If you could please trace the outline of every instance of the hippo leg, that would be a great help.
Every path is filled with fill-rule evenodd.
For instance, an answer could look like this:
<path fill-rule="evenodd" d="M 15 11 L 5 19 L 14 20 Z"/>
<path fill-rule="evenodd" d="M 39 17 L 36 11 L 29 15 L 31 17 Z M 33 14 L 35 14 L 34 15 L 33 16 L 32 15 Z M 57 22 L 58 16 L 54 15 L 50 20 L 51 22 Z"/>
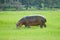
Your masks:
<path fill-rule="evenodd" d="M 26 25 L 24 26 L 30 28 L 30 26 L 28 25 Z"/>
<path fill-rule="evenodd" d="M 44 24 L 45 29 L 46 28 L 46 24 Z"/>
<path fill-rule="evenodd" d="M 40 27 L 41 28 L 43 28 L 44 24 L 43 20 L 42 22 L 41 20 Z"/>
<path fill-rule="evenodd" d="M 43 28 L 43 26 L 44 25 L 40 24 L 40 28 Z"/>
<path fill-rule="evenodd" d="M 43 23 L 41 23 L 40 26 L 40 28 L 43 28 Z"/>

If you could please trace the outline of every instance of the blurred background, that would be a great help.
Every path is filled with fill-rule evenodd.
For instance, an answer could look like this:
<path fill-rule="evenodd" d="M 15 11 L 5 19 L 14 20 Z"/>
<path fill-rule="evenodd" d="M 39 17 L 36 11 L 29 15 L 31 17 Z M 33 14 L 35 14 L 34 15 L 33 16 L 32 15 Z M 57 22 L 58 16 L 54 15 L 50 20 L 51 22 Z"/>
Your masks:
<path fill-rule="evenodd" d="M 13 10 L 11 11 L 24 10 L 51 10 L 52 9 L 53 10 L 60 9 L 60 0 L 0 0 L 0 11 L 4 11 L 9 10 L 7 11 Z"/>
<path fill-rule="evenodd" d="M 60 0 L 0 0 L 0 40 L 60 40 Z M 46 28 L 42 28 L 42 30 L 39 25 L 37 26 L 29 26 L 32 28 L 25 28 L 25 27 L 23 24 L 18 30 L 16 27 L 17 22 L 22 18 L 26 16 L 30 16 L 31 15 L 41 15 L 45 17 L 47 21 L 46 23 L 47 27 Z"/>

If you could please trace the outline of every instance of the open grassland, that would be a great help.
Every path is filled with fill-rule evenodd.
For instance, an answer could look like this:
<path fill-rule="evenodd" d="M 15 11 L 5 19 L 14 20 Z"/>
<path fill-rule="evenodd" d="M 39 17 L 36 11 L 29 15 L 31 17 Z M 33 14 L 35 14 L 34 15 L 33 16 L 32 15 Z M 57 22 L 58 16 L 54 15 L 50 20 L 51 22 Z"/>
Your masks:
<path fill-rule="evenodd" d="M 60 40 L 60 12 L 58 11 L 1 11 L 0 14 L 0 40 Z M 19 29 L 16 28 L 16 24 L 18 20 L 25 16 L 32 15 L 37 15 L 35 14 L 40 15 L 42 15 L 46 17 L 47 21 L 46 25 L 47 23 L 47 28 L 42 28 L 42 29 L 38 26 L 31 26 L 31 28 L 25 28 L 24 25 Z"/>

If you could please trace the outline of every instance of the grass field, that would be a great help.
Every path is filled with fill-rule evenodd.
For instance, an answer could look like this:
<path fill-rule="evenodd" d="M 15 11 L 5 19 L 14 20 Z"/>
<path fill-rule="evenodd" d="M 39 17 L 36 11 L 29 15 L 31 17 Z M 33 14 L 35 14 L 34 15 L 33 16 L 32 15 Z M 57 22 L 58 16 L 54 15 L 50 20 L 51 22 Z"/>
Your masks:
<path fill-rule="evenodd" d="M 0 14 L 0 40 L 60 40 L 60 12 L 58 11 L 1 11 Z M 24 25 L 19 29 L 16 28 L 16 24 L 18 20 L 25 16 L 32 15 L 36 15 L 34 14 L 42 15 L 46 17 L 47 21 L 46 26 L 47 24 L 47 28 L 42 28 L 42 29 L 38 26 L 31 26 L 31 28 L 25 28 Z"/>

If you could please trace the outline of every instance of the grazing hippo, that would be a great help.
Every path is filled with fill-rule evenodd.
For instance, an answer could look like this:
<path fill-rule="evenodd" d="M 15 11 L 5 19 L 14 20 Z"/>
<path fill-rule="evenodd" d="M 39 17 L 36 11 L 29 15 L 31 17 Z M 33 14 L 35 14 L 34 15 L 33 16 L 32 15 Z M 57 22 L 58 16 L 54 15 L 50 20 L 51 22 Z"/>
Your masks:
<path fill-rule="evenodd" d="M 27 16 L 25 17 L 24 17 L 18 21 L 16 25 L 17 27 L 18 28 L 22 26 L 23 25 L 25 25 L 25 27 L 35 26 L 40 25 L 41 29 L 43 26 L 46 27 L 46 23 L 45 25 L 46 19 L 42 16 Z"/>

